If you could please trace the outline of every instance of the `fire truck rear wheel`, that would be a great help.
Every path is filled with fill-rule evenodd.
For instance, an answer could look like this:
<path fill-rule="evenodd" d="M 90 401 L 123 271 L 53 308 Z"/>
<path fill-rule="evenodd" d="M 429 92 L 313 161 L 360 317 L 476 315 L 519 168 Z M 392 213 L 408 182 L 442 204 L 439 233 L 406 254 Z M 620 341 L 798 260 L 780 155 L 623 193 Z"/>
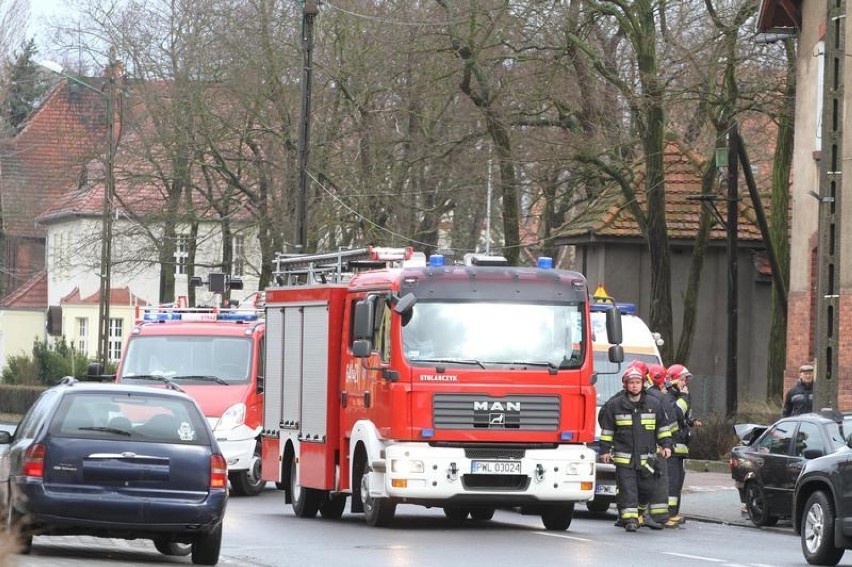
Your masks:
<path fill-rule="evenodd" d="M 303 487 L 299 485 L 297 481 L 298 475 L 296 459 L 294 457 L 291 462 L 290 487 L 292 505 L 294 513 L 297 517 L 304 518 L 312 518 L 316 516 L 322 501 L 322 492 L 316 489 Z"/>
<path fill-rule="evenodd" d="M 387 498 L 375 498 L 370 495 L 369 486 L 369 475 L 374 473 L 368 468 L 362 474 L 359 482 L 360 490 L 360 496 L 363 508 L 366 523 L 373 527 L 385 527 L 390 525 L 393 520 L 395 513 L 396 504 L 391 501 Z"/>
<path fill-rule="evenodd" d="M 541 515 L 542 521 L 546 529 L 552 531 L 564 531 L 568 529 L 571 523 L 573 517 L 574 503 L 561 503 L 559 504 L 549 505 L 542 510 Z"/>
<path fill-rule="evenodd" d="M 260 444 L 257 444 L 254 455 L 247 470 L 236 471 L 229 474 L 229 479 L 234 494 L 241 496 L 255 496 L 261 493 L 265 487 L 266 481 L 262 479 L 261 464 L 262 457 Z"/>

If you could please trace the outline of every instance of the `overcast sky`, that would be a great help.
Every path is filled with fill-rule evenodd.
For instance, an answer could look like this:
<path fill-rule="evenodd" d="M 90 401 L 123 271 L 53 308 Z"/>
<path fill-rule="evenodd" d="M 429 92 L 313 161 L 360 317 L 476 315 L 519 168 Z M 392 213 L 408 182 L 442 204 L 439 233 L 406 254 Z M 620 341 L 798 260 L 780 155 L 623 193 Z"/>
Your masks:
<path fill-rule="evenodd" d="M 36 40 L 42 55 L 47 55 L 48 50 L 47 46 L 50 39 L 48 34 L 44 27 L 45 20 L 51 17 L 59 15 L 70 10 L 68 0 L 30 0 L 30 28 L 28 36 L 35 36 Z"/>

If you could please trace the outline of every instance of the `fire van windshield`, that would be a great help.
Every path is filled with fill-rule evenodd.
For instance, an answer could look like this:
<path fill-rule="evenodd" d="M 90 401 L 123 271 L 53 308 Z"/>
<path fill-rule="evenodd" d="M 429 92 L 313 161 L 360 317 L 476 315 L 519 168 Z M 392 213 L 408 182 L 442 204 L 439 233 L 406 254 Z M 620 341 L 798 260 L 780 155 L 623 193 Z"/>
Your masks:
<path fill-rule="evenodd" d="M 138 376 L 160 375 L 184 383 L 199 382 L 224 385 L 244 384 L 249 382 L 252 344 L 249 338 L 233 337 L 172 335 L 166 336 L 135 337 L 129 341 L 120 376 L 120 380 L 131 380 Z"/>
<path fill-rule="evenodd" d="M 444 362 L 458 361 L 461 365 L 471 360 L 480 365 L 515 365 L 542 366 L 549 369 L 580 368 L 586 350 L 582 304 L 566 304 L 420 301 L 414 306 L 412 316 L 402 330 L 403 341 L 406 359 L 413 364 L 430 364 L 437 360 Z"/>

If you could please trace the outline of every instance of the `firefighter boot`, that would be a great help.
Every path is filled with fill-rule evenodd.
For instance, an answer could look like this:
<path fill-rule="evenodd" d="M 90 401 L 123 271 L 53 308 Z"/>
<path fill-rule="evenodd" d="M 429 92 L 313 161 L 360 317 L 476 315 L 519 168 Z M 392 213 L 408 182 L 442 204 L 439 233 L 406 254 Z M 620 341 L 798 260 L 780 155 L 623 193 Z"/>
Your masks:
<path fill-rule="evenodd" d="M 659 523 L 650 515 L 646 514 L 646 515 L 640 517 L 640 524 L 651 529 L 655 530 L 659 530 L 663 529 L 663 524 Z"/>
<path fill-rule="evenodd" d="M 627 532 L 635 532 L 638 530 L 639 526 L 638 522 L 634 520 L 630 520 L 630 521 L 625 522 L 624 527 Z"/>
<path fill-rule="evenodd" d="M 665 528 L 677 528 L 680 526 L 680 522 L 678 521 L 676 517 L 670 517 L 664 524 Z"/>

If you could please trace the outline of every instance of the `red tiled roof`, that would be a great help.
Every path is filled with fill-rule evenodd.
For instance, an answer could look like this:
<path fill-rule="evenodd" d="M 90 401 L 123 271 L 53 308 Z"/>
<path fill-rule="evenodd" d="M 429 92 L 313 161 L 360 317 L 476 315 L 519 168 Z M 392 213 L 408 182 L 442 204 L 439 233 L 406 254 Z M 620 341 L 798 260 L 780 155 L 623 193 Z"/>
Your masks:
<path fill-rule="evenodd" d="M 110 291 L 110 305 L 133 306 L 139 305 L 144 306 L 148 304 L 145 300 L 131 293 L 128 286 L 123 288 L 112 288 Z M 99 304 L 99 291 L 85 297 L 81 297 L 79 288 L 75 287 L 69 294 L 60 299 L 60 305 L 73 304 L 73 305 L 92 304 Z"/>
<path fill-rule="evenodd" d="M 34 221 L 48 203 L 53 203 L 71 187 L 75 185 L 80 165 L 101 153 L 104 140 L 105 109 L 103 96 L 63 80 L 47 96 L 42 105 L 29 116 L 23 127 L 14 138 L 4 143 L 0 151 L 0 200 L 3 212 L 3 229 L 7 235 L 40 238 L 44 236 L 43 228 L 34 226 Z M 86 82 L 96 85 L 104 79 L 87 78 Z"/>
<path fill-rule="evenodd" d="M 48 297 L 47 274 L 45 270 L 37 273 L 14 291 L 0 300 L 0 308 L 13 309 L 47 309 Z"/>
<path fill-rule="evenodd" d="M 126 106 L 122 111 L 121 137 L 117 142 L 113 171 L 115 193 L 114 206 L 116 210 L 140 217 L 153 216 L 166 210 L 174 180 L 160 170 L 158 164 L 171 163 L 172 157 L 153 132 L 156 127 L 152 122 L 158 111 L 156 106 L 149 107 L 148 97 L 161 102 L 168 97 L 167 84 L 156 81 L 148 83 L 133 83 L 133 95 L 125 99 Z M 78 183 L 66 186 L 62 195 L 52 200 L 36 219 L 39 226 L 70 216 L 100 216 L 103 209 L 103 196 L 106 174 L 102 159 L 94 159 L 85 164 Z M 213 188 L 208 187 L 209 180 L 197 166 L 194 171 L 191 214 L 196 218 L 216 219 L 222 215 L 211 206 L 211 201 L 229 205 L 229 219 L 246 222 L 251 219 L 250 202 L 242 192 L 235 191 L 216 176 L 211 176 Z M 187 202 L 181 198 L 178 213 L 187 213 Z M 210 196 L 203 195 L 202 190 L 210 191 Z"/>
<path fill-rule="evenodd" d="M 664 157 L 666 202 L 666 222 L 669 240 L 693 240 L 698 232 L 702 203 L 691 198 L 702 194 L 702 164 L 692 158 L 677 144 L 672 142 L 666 145 Z M 608 237 L 643 238 L 640 228 L 626 204 L 626 199 L 618 187 L 610 187 L 583 212 L 558 230 L 555 237 L 556 244 L 572 244 L 590 237 Z M 754 221 L 754 211 L 743 181 L 738 204 L 738 239 L 742 241 L 762 241 L 762 236 Z M 639 168 L 634 184 L 636 200 L 643 210 L 647 210 L 647 200 L 644 188 L 644 169 Z M 725 228 L 717 223 L 710 232 L 710 240 L 724 240 L 727 236 Z M 725 199 L 721 195 L 716 206 L 724 220 L 727 216 Z M 767 213 L 768 197 L 764 195 L 762 204 Z"/>

